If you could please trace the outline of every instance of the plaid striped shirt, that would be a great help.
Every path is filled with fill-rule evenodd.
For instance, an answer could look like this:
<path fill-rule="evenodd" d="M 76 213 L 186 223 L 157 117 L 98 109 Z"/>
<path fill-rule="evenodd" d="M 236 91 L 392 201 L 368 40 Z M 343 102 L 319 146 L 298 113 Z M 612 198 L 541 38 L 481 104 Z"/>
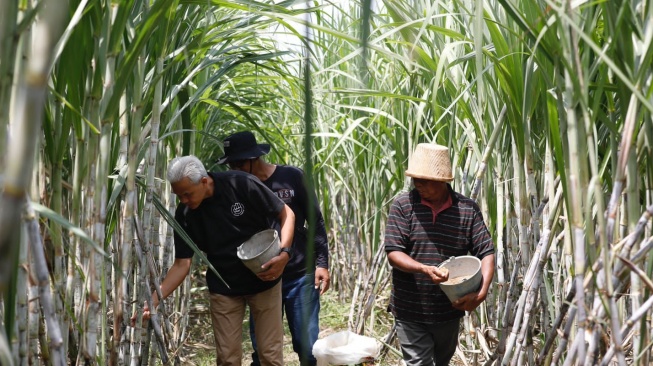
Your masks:
<path fill-rule="evenodd" d="M 433 212 L 431 208 L 421 203 L 421 198 L 416 189 L 400 194 L 391 206 L 385 230 L 385 252 L 402 251 L 420 263 L 436 266 L 452 256 L 473 255 L 480 259 L 494 253 L 494 244 L 482 217 L 479 207 L 474 201 L 452 190 L 451 186 L 447 184 L 452 200 L 452 206 L 438 213 L 436 222 L 433 221 Z M 464 312 L 453 308 L 450 302 L 438 285 L 433 283 L 428 276 L 420 273 L 407 273 L 393 268 L 392 275 L 393 288 L 389 310 L 400 320 L 431 324 L 445 322 L 462 317 Z"/>

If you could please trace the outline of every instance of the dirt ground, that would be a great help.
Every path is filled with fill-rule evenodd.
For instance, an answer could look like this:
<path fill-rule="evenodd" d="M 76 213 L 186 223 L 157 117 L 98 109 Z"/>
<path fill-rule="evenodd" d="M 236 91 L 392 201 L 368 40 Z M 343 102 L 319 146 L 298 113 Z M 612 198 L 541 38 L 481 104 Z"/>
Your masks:
<path fill-rule="evenodd" d="M 190 314 L 189 337 L 180 353 L 180 360 L 182 365 L 197 366 L 211 366 L 215 364 L 213 333 L 207 304 L 203 305 L 198 303 L 192 307 Z M 284 364 L 287 366 L 299 366 L 299 361 L 297 355 L 292 349 L 291 337 L 286 325 L 284 340 Z M 246 316 L 243 325 L 243 366 L 249 366 L 251 362 L 251 355 L 252 349 L 248 331 L 249 327 L 248 316 Z M 389 352 L 384 358 L 374 363 L 367 363 L 365 366 L 377 365 L 382 366 L 404 366 L 403 362 L 400 357 Z M 322 327 L 319 337 L 320 339 L 347 328 Z M 459 354 L 456 354 L 449 365 L 454 366 L 463 366 L 471 363 L 461 361 Z M 396 344 L 392 346 L 398 347 Z"/>
<path fill-rule="evenodd" d="M 196 288 L 193 292 L 189 317 L 188 336 L 186 341 L 179 353 L 181 364 L 192 366 L 215 366 L 214 342 L 208 300 L 205 289 Z M 347 324 L 349 305 L 338 303 L 336 293 L 329 291 L 323 296 L 320 317 L 320 330 L 319 338 L 321 339 L 339 331 L 347 330 Z M 243 324 L 242 340 L 243 350 L 243 366 L 249 366 L 251 362 L 252 347 L 249 337 L 249 315 L 246 314 Z M 284 365 L 289 366 L 299 366 L 298 356 L 292 349 L 291 336 L 284 321 L 285 330 L 284 341 Z M 389 350 L 384 357 L 373 364 L 369 363 L 364 365 L 400 366 L 404 365 L 399 355 Z M 473 363 L 461 360 L 462 352 L 457 352 L 449 365 L 456 366 L 465 366 Z M 192 279 L 196 285 L 203 286 L 203 277 Z M 399 347 L 395 339 L 391 345 L 398 353 Z M 379 340 L 384 336 L 377 336 Z"/>

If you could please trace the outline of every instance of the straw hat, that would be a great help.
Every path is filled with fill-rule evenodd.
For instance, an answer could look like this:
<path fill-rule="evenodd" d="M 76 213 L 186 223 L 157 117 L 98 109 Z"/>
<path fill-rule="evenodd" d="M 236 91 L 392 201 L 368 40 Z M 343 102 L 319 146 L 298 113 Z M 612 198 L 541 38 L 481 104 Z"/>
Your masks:
<path fill-rule="evenodd" d="M 450 158 L 448 148 L 441 145 L 426 143 L 419 143 L 409 160 L 408 167 L 404 175 L 411 177 L 437 181 L 443 181 L 448 182 L 453 180 Z"/>

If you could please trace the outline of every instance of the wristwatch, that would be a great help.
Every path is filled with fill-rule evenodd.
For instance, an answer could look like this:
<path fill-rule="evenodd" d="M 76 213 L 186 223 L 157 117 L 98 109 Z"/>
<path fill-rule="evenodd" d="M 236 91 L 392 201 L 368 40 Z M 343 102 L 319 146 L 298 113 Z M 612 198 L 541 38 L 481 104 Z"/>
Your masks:
<path fill-rule="evenodd" d="M 292 258 L 293 254 L 293 248 L 291 247 L 289 248 L 281 248 L 279 252 L 279 255 L 284 252 L 288 254 L 289 258 Z"/>

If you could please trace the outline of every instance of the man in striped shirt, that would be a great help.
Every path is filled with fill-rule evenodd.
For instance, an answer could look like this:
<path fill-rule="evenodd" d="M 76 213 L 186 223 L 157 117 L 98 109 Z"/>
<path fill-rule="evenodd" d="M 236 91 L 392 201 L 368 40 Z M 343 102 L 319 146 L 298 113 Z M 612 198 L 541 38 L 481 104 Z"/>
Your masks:
<path fill-rule="evenodd" d="M 419 144 L 411 157 L 406 175 L 413 179 L 414 189 L 399 195 L 391 206 L 385 231 L 385 249 L 389 262 L 393 268 L 392 275 L 393 286 L 390 307 L 397 324 L 397 332 L 401 346 L 404 360 L 408 366 L 438 366 L 447 365 L 454 354 L 458 342 L 459 322 L 465 311 L 472 311 L 484 301 L 494 274 L 494 245 L 477 204 L 472 200 L 454 191 L 448 183 L 453 180 L 448 148 L 435 144 Z M 437 284 L 447 281 L 448 271 L 437 266 L 451 257 L 470 254 L 481 260 L 482 281 L 479 290 L 466 295 L 452 303 Z"/>

